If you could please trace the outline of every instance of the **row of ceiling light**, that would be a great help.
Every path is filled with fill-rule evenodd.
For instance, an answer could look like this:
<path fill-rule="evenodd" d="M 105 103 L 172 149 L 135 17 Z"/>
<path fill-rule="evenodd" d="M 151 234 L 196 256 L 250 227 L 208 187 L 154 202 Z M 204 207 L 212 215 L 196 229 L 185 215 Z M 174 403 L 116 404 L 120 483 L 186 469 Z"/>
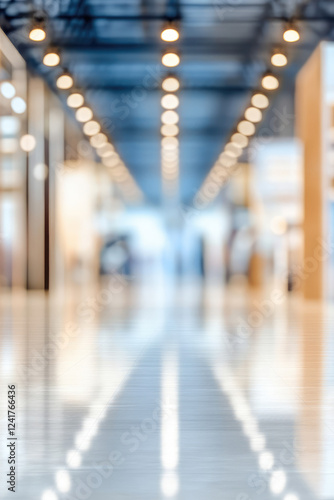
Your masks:
<path fill-rule="evenodd" d="M 162 111 L 161 120 L 161 133 L 162 137 L 161 142 L 161 168 L 163 183 L 163 188 L 165 196 L 174 196 L 177 194 L 179 174 L 179 142 L 178 138 L 179 130 L 178 124 L 179 120 L 177 109 L 179 105 L 179 97 L 175 94 L 179 89 L 179 82 L 176 77 L 170 75 L 163 80 L 162 85 L 162 89 L 164 93 L 161 100 Z M 168 68 L 172 68 L 178 66 L 180 62 L 180 56 L 174 51 L 168 50 L 162 57 L 162 64 Z M 173 25 L 169 25 L 161 32 L 161 39 L 166 43 L 176 42 L 179 38 L 179 32 Z"/>
<path fill-rule="evenodd" d="M 244 117 L 239 123 L 236 131 L 208 175 L 199 193 L 200 197 L 205 197 L 209 202 L 217 195 L 216 190 L 210 190 L 209 200 L 206 185 L 212 181 L 211 177 L 217 168 L 229 168 L 235 164 L 243 149 L 247 147 L 250 138 L 256 131 L 256 124 L 262 120 L 262 110 L 269 106 L 269 98 L 261 91 L 253 95 L 250 107 L 246 109 Z M 162 173 L 165 180 L 174 180 L 178 178 L 179 169 L 178 138 L 177 140 L 179 115 L 175 110 L 179 103 L 178 97 L 171 93 L 178 91 L 179 83 L 175 76 L 164 79 L 162 87 L 168 94 L 164 95 L 161 102 L 163 108 L 161 133 L 163 137 L 161 142 L 162 152 Z M 95 147 L 104 164 L 117 166 L 119 174 L 118 179 L 130 179 L 134 181 L 125 166 L 104 134 L 100 132 L 100 124 L 92 119 L 93 115 L 89 107 L 84 106 L 84 97 L 76 92 L 68 96 L 67 103 L 70 107 L 77 108 L 76 115 L 77 120 L 84 123 L 84 133 L 91 136 L 90 142 Z M 41 42 L 47 38 L 43 19 L 36 19 L 35 23 L 30 30 L 29 37 L 32 41 Z M 273 91 L 279 87 L 279 79 L 270 70 L 263 75 L 261 83 L 264 91 Z M 174 50 L 167 50 L 162 57 L 162 64 L 169 68 L 177 67 L 180 62 L 180 55 Z M 60 56 L 56 50 L 49 48 L 42 59 L 45 66 L 54 67 L 60 64 Z M 161 39 L 166 43 L 176 42 L 179 38 L 179 33 L 175 26 L 170 25 L 161 32 Z M 283 40 L 290 43 L 298 42 L 300 35 L 295 25 L 290 24 L 284 29 Z M 57 79 L 57 87 L 62 90 L 68 90 L 73 87 L 73 77 L 65 70 Z M 274 67 L 284 67 L 288 62 L 287 57 L 282 50 L 278 49 L 272 54 L 271 62 Z"/>
<path fill-rule="evenodd" d="M 109 140 L 106 134 L 102 132 L 102 128 L 99 122 L 93 115 L 93 111 L 85 103 L 83 93 L 74 90 L 67 96 L 67 106 L 75 110 L 75 116 L 78 122 L 83 124 L 83 132 L 89 139 L 90 145 L 95 149 L 97 154 L 100 158 L 103 165 L 108 168 L 114 182 L 118 184 L 125 198 L 131 201 L 140 201 L 142 197 L 142 193 L 129 171 Z M 29 32 L 29 38 L 35 42 L 41 42 L 45 40 L 46 36 L 45 25 L 43 19 L 37 19 Z M 73 89 L 74 83 L 73 78 L 68 71 L 63 71 L 58 77 L 56 81 L 57 87 L 61 90 L 68 90 Z M 49 67 L 54 67 L 60 65 L 60 56 L 56 49 L 48 49 L 43 58 L 43 64 Z"/>
<path fill-rule="evenodd" d="M 256 125 L 261 122 L 263 115 L 263 111 L 269 106 L 270 102 L 269 97 L 271 92 L 279 88 L 279 79 L 273 72 L 269 70 L 262 75 L 261 82 L 261 90 L 255 91 L 252 96 L 250 105 L 246 109 L 242 118 L 237 125 L 230 138 L 203 183 L 194 200 L 196 204 L 204 206 L 211 202 L 218 194 L 221 188 L 225 183 L 229 175 L 230 169 L 234 169 L 237 163 L 238 159 L 242 154 L 244 149 L 248 146 L 250 139 L 256 132 Z M 290 43 L 295 43 L 300 39 L 300 35 L 296 26 L 292 24 L 288 24 L 283 33 L 283 41 Z M 285 53 L 282 49 L 277 49 L 272 53 L 271 60 L 271 64 L 275 67 L 280 68 L 287 65 L 288 59 Z"/>

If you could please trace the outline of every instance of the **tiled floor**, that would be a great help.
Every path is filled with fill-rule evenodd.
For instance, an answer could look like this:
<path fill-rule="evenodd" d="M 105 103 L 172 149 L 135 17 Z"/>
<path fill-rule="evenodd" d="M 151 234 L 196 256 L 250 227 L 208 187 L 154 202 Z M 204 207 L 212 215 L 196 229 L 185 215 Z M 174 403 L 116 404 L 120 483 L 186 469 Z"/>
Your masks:
<path fill-rule="evenodd" d="M 191 284 L 130 286 L 120 278 L 97 289 L 77 290 L 49 299 L 38 293 L 3 295 L 1 305 L 1 498 L 23 500 L 86 500 L 131 500 L 169 498 L 185 500 L 268 500 L 273 498 L 291 500 L 334 499 L 334 355 L 333 308 L 314 304 L 303 305 L 299 298 L 268 300 L 268 294 L 255 296 L 240 289 L 223 291 L 220 287 Z M 18 473 L 16 494 L 7 491 L 6 396 L 7 384 L 17 384 L 17 435 Z"/>

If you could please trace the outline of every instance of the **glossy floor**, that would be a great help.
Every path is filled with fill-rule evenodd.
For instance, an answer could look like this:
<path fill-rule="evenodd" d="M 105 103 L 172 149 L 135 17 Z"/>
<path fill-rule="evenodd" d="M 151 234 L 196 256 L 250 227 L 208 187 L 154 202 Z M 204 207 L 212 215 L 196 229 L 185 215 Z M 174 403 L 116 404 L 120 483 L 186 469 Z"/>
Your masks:
<path fill-rule="evenodd" d="M 54 500 L 58 499 L 131 500 L 173 498 L 185 500 L 245 500 L 264 499 L 305 500 L 334 498 L 334 352 L 333 307 L 316 304 L 303 305 L 299 298 L 287 298 L 278 291 L 257 297 L 242 289 L 222 290 L 220 286 L 179 283 L 172 285 L 129 286 L 122 277 L 115 277 L 96 289 L 79 289 L 51 299 L 38 292 L 4 295 L 1 304 L 1 498 Z M 16 496 L 7 490 L 6 475 L 8 471 L 7 385 L 16 384 L 16 458 Z"/>

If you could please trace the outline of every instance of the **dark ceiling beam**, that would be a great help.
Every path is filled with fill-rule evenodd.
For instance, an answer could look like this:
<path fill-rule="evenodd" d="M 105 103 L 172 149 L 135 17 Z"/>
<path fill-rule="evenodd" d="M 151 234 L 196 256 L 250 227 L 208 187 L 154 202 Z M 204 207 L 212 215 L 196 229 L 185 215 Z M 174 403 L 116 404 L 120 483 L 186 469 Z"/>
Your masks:
<path fill-rule="evenodd" d="M 221 139 L 222 133 L 226 133 L 230 131 L 230 125 L 223 127 L 218 127 L 218 122 L 216 126 L 192 128 L 188 127 L 183 127 L 180 133 L 180 137 L 185 138 L 201 137 L 201 136 L 205 137 L 211 141 L 212 140 Z M 121 142 L 126 142 L 131 141 L 134 139 L 151 140 L 155 137 L 160 137 L 159 125 L 158 127 L 156 123 L 155 126 L 143 128 L 144 127 L 133 127 L 127 126 L 126 129 L 122 129 L 122 138 Z M 118 127 L 120 123 L 116 123 L 116 127 Z"/>
<path fill-rule="evenodd" d="M 182 86 L 181 89 L 182 92 L 196 92 L 201 91 L 203 94 L 208 93 L 219 93 L 223 95 L 239 94 L 242 93 L 249 92 L 254 88 L 250 85 L 238 86 L 210 86 L 194 85 L 192 86 Z M 84 89 L 87 91 L 101 91 L 118 93 L 119 92 L 129 92 L 133 91 L 135 87 L 134 84 L 115 85 L 101 84 L 95 83 L 93 84 L 84 85 Z M 146 90 L 150 92 L 157 92 L 161 93 L 161 88 L 156 86 L 151 88 L 145 87 Z"/>
<path fill-rule="evenodd" d="M 99 14 L 90 13 L 85 15 L 79 14 L 76 18 L 77 20 L 90 21 L 121 21 L 132 22 L 153 21 L 157 21 L 161 22 L 166 20 L 165 14 L 152 14 L 130 15 L 121 15 Z M 302 14 L 294 16 L 293 20 L 300 22 L 334 22 L 334 16 L 322 13 L 315 15 Z M 249 17 L 241 17 L 239 12 L 235 18 L 231 17 L 224 21 L 220 20 L 219 18 L 210 20 L 210 25 L 214 22 L 221 24 L 225 22 L 229 24 L 234 23 L 246 24 L 252 23 L 257 24 L 259 21 L 258 16 L 253 18 Z M 73 20 L 73 15 L 64 13 L 50 18 L 51 22 L 62 21 L 69 21 Z M 24 13 L 18 13 L 14 15 L 6 15 L 6 19 L 10 21 L 24 19 L 30 19 L 30 14 Z M 284 15 L 272 15 L 265 19 L 269 22 L 283 22 L 287 21 L 287 17 Z M 195 21 L 192 19 L 187 22 L 185 20 L 185 24 L 191 24 Z"/>
<path fill-rule="evenodd" d="M 141 14 L 140 15 L 142 19 L 141 20 L 142 25 L 145 36 L 148 36 L 152 27 L 151 24 L 147 18 L 148 15 L 152 8 L 151 0 L 140 0 L 140 10 Z"/>
<path fill-rule="evenodd" d="M 225 3 L 220 0 L 222 6 L 226 5 L 228 7 L 234 10 L 246 8 L 263 9 L 264 2 L 262 1 L 250 3 L 243 2 L 237 1 L 231 2 L 231 0 L 225 0 Z M 191 8 L 204 8 L 211 9 L 213 5 L 209 3 L 191 2 L 187 2 L 183 3 L 181 0 L 181 6 L 184 8 L 190 7 Z M 276 4 L 275 10 L 279 9 L 284 12 L 287 0 L 274 0 L 275 6 Z M 326 6 L 333 1 L 331 0 L 312 0 L 309 2 L 309 0 L 305 0 L 303 3 L 311 3 L 312 1 L 316 3 L 321 7 Z"/>
<path fill-rule="evenodd" d="M 95 45 L 91 45 L 89 40 L 81 43 L 64 39 L 55 39 L 51 42 L 60 49 L 66 50 L 69 54 L 74 52 L 79 53 L 83 53 L 86 55 L 99 53 L 103 53 L 103 58 L 109 55 L 111 57 L 118 53 L 124 53 L 128 52 L 132 54 L 136 54 L 141 53 L 142 55 L 159 54 L 161 50 L 161 46 L 155 45 L 149 42 L 139 43 L 103 43 L 96 41 Z M 222 59 L 227 56 L 235 56 L 237 52 L 242 60 L 244 53 L 248 47 L 249 41 L 244 41 L 231 43 L 227 42 L 223 42 L 218 43 L 213 40 L 210 42 L 202 42 L 200 46 L 196 44 L 196 39 L 192 40 L 184 41 L 180 48 L 180 52 L 187 56 L 198 55 L 210 55 L 214 56 L 219 55 Z M 306 43 L 301 43 L 293 47 L 294 51 L 305 51 L 314 49 L 314 44 Z M 21 47 L 27 49 L 38 50 L 40 49 L 28 42 L 26 43 L 21 43 Z M 263 48 L 267 53 L 269 48 Z M 131 60 L 132 64 L 137 61 Z M 93 60 L 88 62 L 94 63 Z"/>
<path fill-rule="evenodd" d="M 85 6 L 85 0 L 70 0 L 70 2 L 68 8 L 69 13 L 70 17 L 67 21 L 65 27 L 63 34 L 65 37 L 68 32 L 77 33 L 77 28 L 81 28 L 80 27 L 82 23 L 82 18 L 80 14 L 82 13 Z M 79 17 L 81 17 L 81 21 L 79 21 Z"/>
<path fill-rule="evenodd" d="M 244 58 L 244 74 L 245 78 L 249 77 L 254 78 L 254 75 L 258 72 L 258 68 L 255 62 L 258 60 L 259 55 L 265 46 L 263 42 L 265 37 L 268 23 L 268 19 L 274 12 L 274 4 L 275 0 L 268 0 L 263 6 L 263 10 L 262 14 L 259 19 L 257 25 L 254 26 L 253 37 L 251 43 L 247 44 L 245 51 L 243 52 Z M 265 50 L 267 53 L 267 46 Z"/>
<path fill-rule="evenodd" d="M 168 20 L 180 20 L 182 16 L 181 15 L 181 4 L 179 0 L 167 0 L 166 3 L 166 16 Z"/>

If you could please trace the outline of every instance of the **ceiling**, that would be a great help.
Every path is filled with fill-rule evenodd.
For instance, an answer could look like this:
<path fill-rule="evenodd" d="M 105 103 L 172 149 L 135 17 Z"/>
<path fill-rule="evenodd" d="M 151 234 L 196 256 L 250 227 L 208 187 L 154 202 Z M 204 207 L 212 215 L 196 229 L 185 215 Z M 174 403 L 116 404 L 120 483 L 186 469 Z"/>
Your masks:
<path fill-rule="evenodd" d="M 40 74 L 55 88 L 55 77 L 59 69 L 46 68 L 41 62 L 45 48 L 30 42 L 27 36 L 29 23 L 33 11 L 42 8 L 48 15 L 47 42 L 60 48 L 62 65 L 74 75 L 76 85 L 85 91 L 86 98 L 114 142 L 126 164 L 151 203 L 161 203 L 160 147 L 161 78 L 170 71 L 161 65 L 161 55 L 167 45 L 159 39 L 161 30 L 167 18 L 178 19 L 181 39 L 174 45 L 179 50 L 181 62 L 174 72 L 180 79 L 180 181 L 182 201 L 186 203 L 193 198 L 221 150 L 226 139 L 245 108 L 253 89 L 258 86 L 261 74 L 268 68 L 271 52 L 282 40 L 282 31 L 285 20 L 294 16 L 300 28 L 301 41 L 288 49 L 289 66 L 282 71 L 282 85 L 271 103 L 280 109 L 283 105 L 293 106 L 294 76 L 320 39 L 333 37 L 334 8 L 332 0 L 305 1 L 289 0 L 48 0 L 37 2 L 2 0 L 0 6 L 3 28 L 33 69 Z M 292 126 L 283 133 L 292 134 Z M 270 109 L 265 120 L 270 120 Z"/>

